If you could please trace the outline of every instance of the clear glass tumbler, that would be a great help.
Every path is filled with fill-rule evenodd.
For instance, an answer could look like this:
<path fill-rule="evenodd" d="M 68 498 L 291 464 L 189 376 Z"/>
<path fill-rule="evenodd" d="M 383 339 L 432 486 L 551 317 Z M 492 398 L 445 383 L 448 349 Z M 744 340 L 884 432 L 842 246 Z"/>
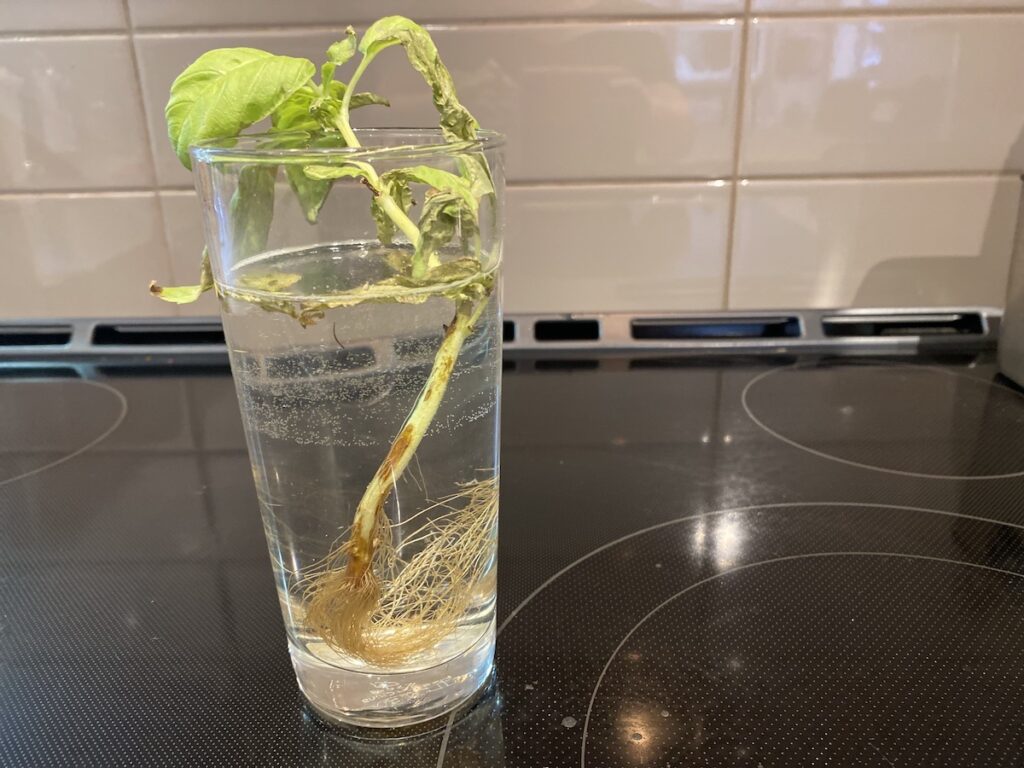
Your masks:
<path fill-rule="evenodd" d="M 286 134 L 254 135 L 192 148 L 193 168 L 204 212 L 205 233 L 261 510 L 298 685 L 313 708 L 329 720 L 374 727 L 405 726 L 437 717 L 469 699 L 487 680 L 494 659 L 501 327 L 500 276 L 504 187 L 500 135 L 481 131 L 478 141 L 448 144 L 437 130 L 358 130 L 361 148 L 344 148 L 328 137 Z M 407 212 L 399 227 L 386 209 L 396 204 Z"/>

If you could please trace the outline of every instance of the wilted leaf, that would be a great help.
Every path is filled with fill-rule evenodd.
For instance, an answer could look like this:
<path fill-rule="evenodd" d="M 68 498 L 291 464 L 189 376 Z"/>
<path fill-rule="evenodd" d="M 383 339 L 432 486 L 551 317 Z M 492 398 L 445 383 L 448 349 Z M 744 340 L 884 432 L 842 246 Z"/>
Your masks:
<path fill-rule="evenodd" d="M 239 279 L 239 283 L 246 288 L 275 293 L 283 291 L 297 283 L 302 279 L 302 274 L 273 271 L 268 271 L 261 273 L 243 275 Z"/>
<path fill-rule="evenodd" d="M 426 197 L 419 223 L 421 238 L 418 253 L 429 257 L 450 242 L 456 234 L 460 235 L 465 244 L 478 233 L 475 211 L 470 209 L 462 196 L 449 192 L 440 192 Z"/>
<path fill-rule="evenodd" d="M 477 299 L 489 295 L 493 287 L 493 274 L 482 274 L 480 261 L 468 256 L 434 267 L 424 278 L 417 279 L 405 274 L 397 274 L 389 278 L 328 297 L 314 300 L 264 297 L 226 287 L 221 288 L 226 295 L 255 304 L 267 311 L 283 313 L 295 318 L 305 327 L 323 318 L 328 310 L 370 303 L 422 304 L 431 297 L 440 295 L 456 300 L 468 298 Z M 298 276 L 287 273 L 268 273 L 245 282 L 245 287 L 259 290 L 278 291 L 290 286 L 293 278 L 297 281 Z M 408 256 L 396 251 L 389 254 L 399 268 L 408 263 Z"/>
<path fill-rule="evenodd" d="M 350 108 L 354 109 L 357 108 L 370 105 L 377 105 L 390 107 L 390 103 L 388 99 L 378 94 L 371 92 L 355 92 L 350 101 Z"/>
<path fill-rule="evenodd" d="M 366 30 L 359 44 L 359 51 L 370 59 L 388 47 L 398 44 L 402 45 L 412 66 L 420 73 L 432 90 L 434 104 L 440 116 L 440 128 L 448 141 L 475 139 L 478 122 L 458 100 L 451 75 L 441 60 L 436 47 L 429 34 L 424 28 L 407 18 L 400 16 L 388 16 L 377 21 Z"/>
<path fill-rule="evenodd" d="M 179 304 L 193 303 L 206 291 L 215 286 L 207 249 L 203 248 L 200 275 L 200 283 L 196 285 L 184 286 L 159 286 L 155 281 L 151 283 L 150 290 L 152 294 L 168 302 Z"/>

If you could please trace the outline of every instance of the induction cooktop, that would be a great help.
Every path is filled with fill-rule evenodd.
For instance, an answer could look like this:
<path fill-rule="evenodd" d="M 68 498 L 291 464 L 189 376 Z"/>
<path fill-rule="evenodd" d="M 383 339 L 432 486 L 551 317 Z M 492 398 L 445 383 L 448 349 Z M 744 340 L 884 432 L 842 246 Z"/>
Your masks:
<path fill-rule="evenodd" d="M 1017 766 L 1024 760 L 1024 394 L 997 374 L 992 349 L 946 347 L 876 354 L 793 347 L 680 352 L 574 351 L 565 343 L 562 354 L 525 348 L 505 361 L 497 661 L 492 682 L 472 704 L 442 720 L 401 732 L 366 732 L 326 726 L 305 705 L 294 683 L 230 375 L 222 358 L 68 360 L 56 354 L 0 365 L 0 766 L 476 766 L 523 768 L 647 766 Z"/>

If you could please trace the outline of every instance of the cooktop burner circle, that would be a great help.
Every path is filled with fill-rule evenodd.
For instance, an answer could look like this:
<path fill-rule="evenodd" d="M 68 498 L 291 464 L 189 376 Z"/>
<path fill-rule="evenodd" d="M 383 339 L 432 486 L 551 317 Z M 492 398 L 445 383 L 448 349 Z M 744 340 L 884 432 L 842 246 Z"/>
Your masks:
<path fill-rule="evenodd" d="M 857 502 L 788 502 L 685 515 L 627 533 L 580 556 L 536 587 L 509 613 L 499 629 L 497 660 L 506 712 L 503 740 L 511 764 L 640 765 L 883 765 L 887 764 L 1014 765 L 1024 750 L 1024 733 L 1015 714 L 1024 708 L 1024 563 L 1020 553 L 1024 525 L 949 510 Z M 518 722 L 542 723 L 548 739 L 541 745 Z"/>
<path fill-rule="evenodd" d="M 592 695 L 584 723 L 581 765 L 798 765 L 831 762 L 847 765 L 925 764 L 964 765 L 1003 765 L 1012 763 L 1021 746 L 1021 735 L 1011 722 L 1024 704 L 1024 671 L 1018 663 L 1024 651 L 1024 586 L 1021 575 L 987 566 L 929 557 L 877 552 L 831 552 L 782 557 L 754 563 L 698 581 L 662 601 L 629 630 L 605 664 Z M 715 616 L 713 627 L 698 618 Z"/>
<path fill-rule="evenodd" d="M 990 480 L 1024 476 L 1024 411 L 1020 394 L 1006 386 L 931 367 L 850 361 L 827 361 L 821 363 L 772 369 L 753 378 L 742 391 L 742 404 L 748 416 L 767 433 L 788 444 L 814 455 L 860 468 L 922 478 L 962 480 Z"/>
<path fill-rule="evenodd" d="M 0 486 L 35 475 L 57 466 L 88 450 L 104 439 L 120 425 L 127 412 L 127 401 L 119 391 L 104 383 L 79 379 L 20 379 L 0 381 Z"/>

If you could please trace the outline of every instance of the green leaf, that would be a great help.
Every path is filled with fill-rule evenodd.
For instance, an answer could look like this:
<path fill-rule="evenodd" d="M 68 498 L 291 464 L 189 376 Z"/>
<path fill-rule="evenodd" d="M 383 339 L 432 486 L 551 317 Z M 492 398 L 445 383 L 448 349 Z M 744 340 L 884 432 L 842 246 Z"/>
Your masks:
<path fill-rule="evenodd" d="M 272 131 L 278 132 L 301 131 L 315 131 L 319 129 L 320 125 L 311 112 L 311 106 L 317 96 L 313 88 L 306 85 L 295 92 L 271 114 Z"/>
<path fill-rule="evenodd" d="M 436 47 L 429 34 L 424 28 L 407 18 L 400 16 L 388 16 L 377 21 L 366 30 L 359 44 L 359 50 L 366 58 L 372 58 L 388 47 L 399 44 L 404 47 L 410 63 L 422 76 L 432 90 L 434 103 L 440 116 L 440 126 L 447 141 L 470 140 L 475 139 L 478 123 L 458 100 L 451 75 L 441 60 Z"/>
<path fill-rule="evenodd" d="M 414 167 L 395 169 L 381 175 L 382 182 L 400 180 L 425 184 L 439 191 L 452 193 L 462 198 L 470 209 L 475 211 L 477 207 L 477 200 L 474 196 L 471 184 L 464 178 L 443 170 L 427 166 L 422 165 Z"/>
<path fill-rule="evenodd" d="M 332 82 L 336 67 L 345 64 L 356 53 L 356 37 L 355 30 L 349 25 L 346 29 L 346 38 L 331 45 L 327 51 L 328 61 L 321 66 L 321 87 L 327 88 Z"/>
<path fill-rule="evenodd" d="M 272 131 L 280 133 L 298 131 L 316 135 L 322 128 L 331 126 L 338 111 L 345 88 L 343 83 L 333 81 L 328 84 L 328 96 L 318 96 L 312 87 L 302 87 L 272 114 Z M 317 180 L 306 175 L 302 167 L 294 163 L 286 163 L 285 169 L 286 176 L 301 205 L 307 220 L 311 223 L 315 223 L 332 185 L 330 180 Z M 310 139 L 304 136 L 281 136 L 276 146 L 298 148 L 307 147 L 345 147 L 343 138 L 338 133 L 331 131 L 328 135 Z M 374 104 L 390 105 L 386 99 L 374 93 L 358 93 L 353 96 L 352 105 L 358 107 Z"/>
<path fill-rule="evenodd" d="M 291 97 L 277 108 L 271 116 L 273 132 L 303 131 L 312 133 L 323 130 L 334 132 L 334 121 L 338 113 L 345 90 L 345 84 L 332 80 L 325 89 L 326 95 L 318 95 L 312 87 L 305 86 L 296 91 Z M 385 97 L 369 92 L 354 93 L 350 106 L 356 108 L 371 105 L 391 106 Z"/>
<path fill-rule="evenodd" d="M 283 164 L 287 179 L 301 206 L 307 221 L 315 223 L 332 185 L 331 181 L 311 179 L 304 174 L 304 166 L 294 162 L 287 162 Z M 311 148 L 344 146 L 344 142 L 338 134 L 318 135 L 314 132 L 294 133 L 283 133 L 262 143 L 261 146 L 280 148 Z"/>
<path fill-rule="evenodd" d="M 295 179 L 293 186 L 303 206 L 308 221 L 314 222 L 334 180 L 341 178 L 362 178 L 376 192 L 376 173 L 368 163 L 352 161 L 344 165 L 336 166 L 307 166 L 303 168 L 292 166 L 288 168 L 290 180 L 293 172 L 303 180 Z M 378 224 L 378 231 L 381 224 L 377 218 L 375 194 L 373 215 Z M 322 192 L 323 197 L 317 201 L 316 195 Z"/>
<path fill-rule="evenodd" d="M 468 180 L 473 196 L 478 199 L 486 195 L 494 194 L 494 187 L 486 159 L 482 153 L 475 153 L 459 158 L 459 165 L 463 177 Z"/>
<path fill-rule="evenodd" d="M 331 181 L 309 179 L 304 173 L 302 167 L 294 164 L 285 164 L 285 170 L 288 181 L 299 202 L 307 221 L 312 224 L 316 222 L 332 186 Z"/>
<path fill-rule="evenodd" d="M 430 257 L 452 240 L 457 232 L 465 242 L 476 235 L 477 228 L 475 211 L 468 207 L 463 197 L 451 192 L 438 192 L 425 199 L 419 223 L 421 240 L 417 255 Z M 424 259 L 420 258 L 418 263 L 425 263 Z"/>
<path fill-rule="evenodd" d="M 313 63 L 305 59 L 275 55 L 253 48 L 227 48 L 212 50 L 202 55 L 174 81 L 165 113 L 170 141 L 185 168 L 191 168 L 188 146 L 206 139 L 237 136 L 241 130 L 268 116 L 309 81 L 315 71 Z"/>
<path fill-rule="evenodd" d="M 273 213 L 277 166 L 249 165 L 242 169 L 239 175 L 238 184 L 230 203 L 230 218 L 232 230 L 232 251 L 236 259 L 258 254 L 265 250 L 269 234 Z"/>
<path fill-rule="evenodd" d="M 393 198 L 403 211 L 407 214 L 414 203 L 411 190 L 406 179 L 398 177 L 386 173 L 381 176 L 380 185 L 383 192 Z M 371 204 L 371 213 L 375 221 L 379 240 L 386 245 L 393 242 L 397 227 L 380 204 L 377 196 L 373 197 Z"/>
<path fill-rule="evenodd" d="M 344 84 L 333 80 L 327 88 L 327 95 L 317 97 L 311 101 L 308 110 L 315 125 L 324 131 L 333 132 L 337 130 L 336 121 L 341 108 L 341 104 L 346 88 Z M 368 92 L 354 93 L 350 103 L 350 108 L 357 108 L 372 105 L 390 106 L 390 102 L 380 95 Z"/>
<path fill-rule="evenodd" d="M 359 161 L 349 161 L 341 165 L 314 165 L 305 167 L 304 172 L 308 178 L 322 180 L 330 180 L 351 177 L 361 177 L 365 179 L 376 189 L 377 177 L 376 173 L 370 164 Z"/>
<path fill-rule="evenodd" d="M 286 177 L 304 213 L 306 220 L 314 224 L 333 184 L 329 181 L 312 180 L 304 175 L 302 166 L 295 163 L 283 163 Z M 304 129 L 308 132 L 299 134 L 284 133 L 264 143 L 275 148 L 298 148 L 324 146 L 344 146 L 337 134 L 310 139 L 309 134 L 317 129 L 313 120 L 313 127 Z M 294 126 L 288 126 L 287 121 L 291 119 L 286 109 L 290 105 L 284 105 L 278 114 L 285 110 L 281 119 L 282 131 L 296 130 Z M 306 112 L 305 119 L 312 120 Z"/>
<path fill-rule="evenodd" d="M 378 94 L 371 92 L 358 92 L 354 93 L 350 101 L 350 108 L 357 108 L 372 105 L 379 105 L 389 107 L 391 106 L 388 99 Z"/>
<path fill-rule="evenodd" d="M 197 300 L 206 291 L 214 287 L 214 281 L 209 259 L 208 250 L 204 248 L 202 254 L 200 277 L 199 285 L 179 286 L 160 286 L 155 281 L 151 283 L 150 288 L 151 293 L 161 299 L 172 303 L 181 304 L 191 303 Z"/>
<path fill-rule="evenodd" d="M 343 65 L 355 55 L 357 47 L 356 33 L 352 26 L 348 26 L 345 31 L 346 37 L 342 40 L 334 43 L 328 48 L 327 53 L 328 61 L 332 64 L 339 66 Z"/>
<path fill-rule="evenodd" d="M 326 62 L 321 65 L 320 71 L 321 79 L 321 88 L 327 88 L 332 83 L 336 67 L 336 65 L 330 62 Z"/>

